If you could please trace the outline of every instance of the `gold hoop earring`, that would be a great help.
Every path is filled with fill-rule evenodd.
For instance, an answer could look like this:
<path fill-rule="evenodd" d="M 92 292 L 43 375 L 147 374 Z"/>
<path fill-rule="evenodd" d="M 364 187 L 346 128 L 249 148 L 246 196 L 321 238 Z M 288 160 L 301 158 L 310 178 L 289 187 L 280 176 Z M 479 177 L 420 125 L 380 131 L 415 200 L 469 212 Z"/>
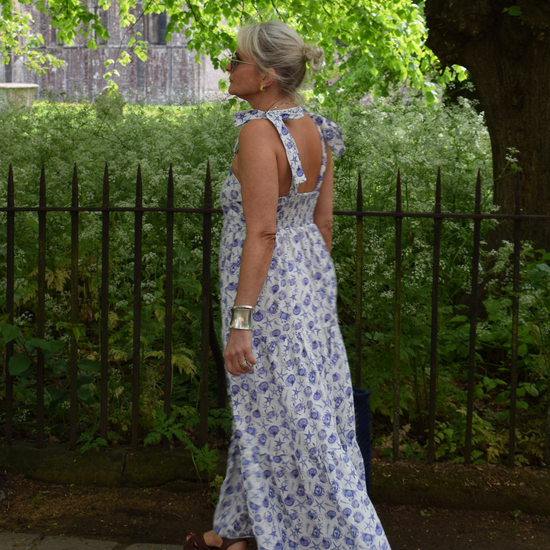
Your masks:
<path fill-rule="evenodd" d="M 263 84 L 259 86 L 259 88 L 261 92 L 264 92 L 265 90 L 265 88 Z"/>

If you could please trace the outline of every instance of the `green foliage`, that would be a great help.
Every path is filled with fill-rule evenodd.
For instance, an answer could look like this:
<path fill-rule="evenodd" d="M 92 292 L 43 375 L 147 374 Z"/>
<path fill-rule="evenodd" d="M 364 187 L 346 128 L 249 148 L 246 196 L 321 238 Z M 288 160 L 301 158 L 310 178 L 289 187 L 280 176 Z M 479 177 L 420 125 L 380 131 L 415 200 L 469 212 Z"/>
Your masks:
<path fill-rule="evenodd" d="M 35 71 L 39 74 L 43 74 L 48 68 L 58 68 L 64 66 L 64 62 L 43 50 L 39 50 L 44 44 L 44 40 L 41 34 L 32 31 L 33 18 L 29 13 L 23 13 L 14 9 L 14 4 L 12 0 L 0 0 L 0 60 L 3 65 L 10 62 L 10 56 L 19 57 L 24 65 L 31 70 Z"/>
<path fill-rule="evenodd" d="M 522 10 L 520 6 L 515 5 L 513 6 L 502 9 L 502 13 L 506 13 L 511 16 L 520 19 L 520 20 L 524 18 L 524 16 Z"/>
<path fill-rule="evenodd" d="M 433 212 L 437 169 L 441 169 L 442 191 L 442 211 L 467 212 L 474 210 L 476 170 L 482 169 L 482 210 L 489 210 L 491 202 L 491 164 L 488 137 L 481 118 L 467 102 L 448 108 L 427 108 L 409 98 L 408 104 L 400 101 L 348 110 L 338 121 L 344 132 L 347 152 L 337 163 L 335 182 L 335 209 L 354 209 L 357 184 L 357 169 L 362 173 L 364 210 L 392 211 L 395 207 L 396 171 L 401 170 L 403 211 Z M 370 400 L 373 410 L 388 416 L 392 414 L 393 396 L 391 385 L 393 374 L 395 259 L 395 222 L 392 218 L 366 217 L 364 221 L 363 278 L 363 386 L 374 390 Z M 402 286 L 402 370 L 401 407 L 417 421 L 426 414 L 428 403 L 433 247 L 433 220 L 406 217 L 403 221 Z M 473 222 L 469 220 L 444 220 L 441 233 L 439 348 L 446 361 L 458 366 L 468 358 L 468 329 L 464 325 L 465 317 L 458 317 L 455 306 L 470 289 Z M 338 277 L 339 312 L 348 349 L 354 349 L 355 285 L 356 260 L 353 252 L 356 240 L 355 218 L 341 216 L 334 219 L 333 255 Z M 441 384 L 441 395 L 455 391 L 447 384 Z M 485 221 L 482 226 L 485 233 L 491 224 Z"/>
<path fill-rule="evenodd" d="M 157 412 L 157 421 L 154 427 L 150 431 L 148 435 L 144 440 L 144 445 L 156 444 L 160 443 L 163 435 L 167 437 L 170 441 L 175 437 L 183 442 L 190 443 L 189 438 L 184 434 L 182 429 L 186 424 L 187 419 L 176 414 L 172 414 L 169 419 L 162 410 Z"/>
<path fill-rule="evenodd" d="M 1 194 L 5 196 L 8 164 L 13 163 L 16 181 L 16 205 L 37 204 L 37 183 L 42 163 L 46 171 L 48 204 L 66 205 L 71 203 L 70 181 L 74 162 L 78 161 L 81 205 L 101 205 L 104 162 L 110 162 L 111 204 L 132 206 L 137 166 L 141 163 L 144 185 L 144 205 L 165 206 L 167 177 L 170 162 L 174 166 L 175 206 L 200 206 L 207 162 L 211 165 L 216 194 L 230 162 L 235 131 L 228 116 L 217 106 L 143 109 L 129 106 L 114 121 L 108 116 L 98 116 L 94 105 L 39 104 L 30 115 L 23 110 L 3 110 L 0 115 L 0 131 L 3 143 L 12 142 L 0 152 Z M 14 341 L 15 347 L 9 370 L 16 376 L 15 399 L 30 403 L 36 400 L 29 386 L 36 362 L 36 348 L 42 346 L 45 352 L 46 384 L 46 408 L 52 419 L 62 419 L 68 412 L 68 342 L 74 333 L 79 343 L 79 399 L 89 410 L 81 412 L 86 418 L 91 410 L 99 415 L 99 342 L 101 287 L 101 214 L 83 214 L 80 219 L 79 249 L 81 258 L 79 267 L 80 323 L 73 327 L 70 317 L 70 232 L 70 217 L 53 213 L 47 217 L 46 326 L 44 343 L 32 338 L 36 333 L 37 291 L 37 216 L 33 214 L 16 215 L 16 317 L 14 325 L 0 321 L 3 341 Z M 195 402 L 198 391 L 196 351 L 200 348 L 200 310 L 202 251 L 201 245 L 202 223 L 200 216 L 176 214 L 174 233 L 174 340 L 172 352 L 172 402 L 179 407 Z M 108 415 L 117 432 L 127 435 L 130 424 L 130 412 L 133 318 L 133 214 L 115 213 L 111 216 L 110 239 L 109 326 L 110 369 Z M 155 424 L 154 412 L 161 402 L 164 377 L 164 282 L 165 220 L 163 216 L 144 214 L 142 310 L 142 389 L 141 396 L 142 424 L 147 428 Z M 214 217 L 214 239 L 218 238 L 222 219 Z M 0 310 L 5 308 L 5 295 L 1 292 Z M 216 277 L 217 251 L 213 254 L 214 272 Z M 5 285 L 5 266 L 3 261 L 0 270 Z M 6 230 L 4 215 L 1 219 L 3 236 Z M 3 246 L 0 250 L 1 261 L 6 258 Z M 55 343 L 56 349 L 45 349 Z"/>
<path fill-rule="evenodd" d="M 206 471 L 208 476 L 208 482 L 210 482 L 211 474 L 217 469 L 218 465 L 219 455 L 217 449 L 209 449 L 209 445 L 207 443 L 205 446 L 199 449 L 190 447 L 197 471 Z"/>
<path fill-rule="evenodd" d="M 200 207 L 207 159 L 211 165 L 215 202 L 231 161 L 236 134 L 227 106 L 151 107 L 125 106 L 122 116 L 101 116 L 93 106 L 38 103 L 32 114 L 23 110 L 0 111 L 0 196 L 5 197 L 9 162 L 14 165 L 16 206 L 37 205 L 41 164 L 45 165 L 48 205 L 70 205 L 73 164 L 77 161 L 80 205 L 101 206 L 104 162 L 109 162 L 111 205 L 133 206 L 137 165 L 142 165 L 144 206 L 165 206 L 168 167 L 174 166 L 175 206 Z M 454 107 L 426 106 L 420 98 L 397 96 L 390 102 L 340 108 L 312 106 L 341 125 L 348 152 L 335 162 L 335 209 L 355 209 L 357 173 L 361 169 L 365 210 L 394 210 L 397 168 L 401 169 L 404 211 L 432 211 L 437 167 L 441 167 L 443 211 L 468 212 L 473 210 L 477 169 L 482 175 L 482 212 L 490 211 L 492 187 L 489 139 L 481 117 L 465 100 Z M 3 343 L 14 342 L 14 355 L 8 369 L 14 374 L 15 424 L 19 430 L 33 432 L 36 389 L 33 383 L 38 350 L 44 351 L 46 379 L 45 397 L 47 433 L 61 433 L 69 410 L 69 343 L 72 333 L 79 337 L 78 389 L 81 442 L 93 449 L 103 444 L 96 436 L 95 420 L 99 415 L 99 339 L 101 287 L 101 213 L 81 213 L 79 240 L 79 325 L 73 326 L 70 317 L 70 215 L 65 213 L 47 214 L 46 327 L 44 338 L 36 338 L 37 290 L 37 216 L 33 213 L 16 213 L 16 314 L 13 324 L 4 315 L 0 320 Z M 174 335 L 171 371 L 173 410 L 169 421 L 163 416 L 164 378 L 165 216 L 145 212 L 142 250 L 143 270 L 142 301 L 140 422 L 148 445 L 160 441 L 162 434 L 184 443 L 192 452 L 198 471 L 214 472 L 217 452 L 211 448 L 197 449 L 192 434 L 197 422 L 202 252 L 202 217 L 176 213 L 174 253 Z M 470 324 L 463 306 L 470 291 L 473 221 L 452 219 L 443 220 L 440 269 L 437 404 L 438 458 L 453 461 L 463 456 L 467 370 Z M 433 221 L 420 218 L 403 219 L 401 413 L 405 427 L 401 443 L 403 455 L 421 459 L 425 456 L 429 384 Z M 509 364 L 511 340 L 511 248 L 509 244 L 480 260 L 480 278 L 496 281 L 488 286 L 479 320 L 473 446 L 476 461 L 499 462 L 507 452 Z M 393 218 L 364 218 L 363 311 L 363 387 L 371 388 L 375 435 L 380 445 L 389 449 L 387 424 L 392 414 L 393 347 L 394 343 L 395 233 Z M 519 344 L 518 431 L 518 463 L 542 458 L 541 422 L 550 371 L 549 255 L 525 245 L 522 253 Z M 110 217 L 108 422 L 110 431 L 127 438 L 131 421 L 133 325 L 133 214 L 116 212 Z M 351 364 L 355 353 L 355 217 L 337 216 L 334 221 L 333 257 L 338 276 L 340 321 Z M 210 408 L 209 429 L 231 431 L 230 411 Z M 217 252 L 222 216 L 213 216 L 213 280 L 217 281 Z M 215 405 L 217 377 L 213 362 L 210 377 L 210 402 Z M 0 285 L 5 285 L 5 245 L 0 248 Z M 218 289 L 214 289 L 214 313 L 219 331 Z M 5 240 L 6 214 L 0 213 L 0 224 Z M 493 223 L 482 222 L 483 239 Z M 5 311 L 5 293 L 0 291 L 0 310 Z"/>
<path fill-rule="evenodd" d="M 77 443 L 83 443 L 79 451 L 83 454 L 90 450 L 98 451 L 100 447 L 105 447 L 109 445 L 109 441 L 119 441 L 123 439 L 120 435 L 112 431 L 107 431 L 107 440 L 101 437 L 97 436 L 98 424 L 96 423 L 90 430 L 82 433 L 77 440 Z"/>
<path fill-rule="evenodd" d="M 378 96 L 386 96 L 392 85 L 415 87 L 422 91 L 428 103 L 438 99 L 434 81 L 445 82 L 451 78 L 451 71 L 463 76 L 463 69 L 457 66 L 438 76 L 435 70 L 437 59 L 425 45 L 427 31 L 423 16 L 424 2 L 357 0 L 327 2 L 323 0 L 293 1 L 267 0 L 221 0 L 214 2 L 195 0 L 177 4 L 171 0 L 153 0 L 142 5 L 143 14 L 167 12 L 168 20 L 166 40 L 171 41 L 174 33 L 184 33 L 190 49 L 210 56 L 215 67 L 223 66 L 229 52 L 236 48 L 236 30 L 252 17 L 257 19 L 276 18 L 289 23 L 309 42 L 320 45 L 325 49 L 327 66 L 323 74 L 314 81 L 314 93 L 318 100 L 330 104 L 345 104 L 351 99 L 361 99 L 368 91 Z M 50 17 L 59 39 L 70 47 L 78 35 L 86 39 L 88 48 L 97 49 L 95 36 L 108 39 L 108 34 L 94 5 L 74 1 L 56 0 L 43 1 L 25 0 Z M 7 63 L 9 52 L 26 56 L 28 68 L 41 71 L 48 67 L 58 67 L 63 63 L 38 48 L 44 41 L 40 33 L 32 34 L 30 15 L 16 12 L 10 0 L 0 0 L 2 10 L 0 18 L 0 54 Z M 139 32 L 124 32 L 118 58 L 107 60 L 104 77 L 110 89 L 116 91 L 117 65 L 125 66 L 130 62 L 132 53 L 144 62 L 147 58 L 147 47 Z M 121 28 L 134 27 L 139 9 L 136 0 L 99 1 L 102 10 L 116 9 L 119 15 Z M 516 16 L 515 5 L 509 13 Z"/>
<path fill-rule="evenodd" d="M 487 297 L 484 301 L 485 313 L 477 324 L 477 380 L 475 385 L 472 436 L 472 463 L 500 463 L 508 454 L 509 430 L 511 329 L 512 319 L 512 245 L 507 243 L 499 250 L 488 254 L 490 268 L 485 272 L 489 282 L 486 288 Z M 517 393 L 516 465 L 536 464 L 543 460 L 545 410 L 548 396 L 550 365 L 550 287 L 549 254 L 542 250 L 535 251 L 525 243 L 522 251 L 520 272 L 521 288 L 519 304 L 518 364 L 519 378 Z M 435 431 L 436 459 L 463 463 L 466 428 L 465 364 L 468 348 L 463 344 L 463 363 L 458 362 L 449 351 L 457 348 L 440 345 L 438 393 L 440 397 L 438 418 Z M 412 378 L 409 406 L 402 404 L 404 416 L 425 428 L 426 423 L 421 418 L 427 414 L 413 400 L 416 390 L 417 378 Z M 423 458 L 409 423 L 402 432 L 400 447 L 402 455 Z M 462 334 L 463 341 L 469 334 L 469 324 L 466 317 L 459 315 L 447 322 L 456 324 L 455 334 Z M 439 340 L 444 343 L 447 337 L 446 332 L 454 325 L 445 323 L 445 316 L 440 316 Z M 391 435 L 380 440 L 379 445 L 387 454 L 391 454 Z M 420 392 L 425 391 L 421 383 Z"/>
<path fill-rule="evenodd" d="M 171 441 L 174 437 L 185 444 L 185 446 L 191 453 L 197 475 L 201 481 L 200 472 L 206 471 L 209 484 L 211 475 L 218 468 L 219 455 L 217 449 L 210 449 L 207 443 L 203 448 L 198 448 L 184 431 L 184 428 L 198 423 L 198 417 L 192 409 L 176 409 L 168 419 L 163 411 L 157 411 L 157 421 L 155 425 L 144 440 L 144 445 L 155 444 L 159 443 L 163 435 Z"/>
<path fill-rule="evenodd" d="M 211 431 L 222 429 L 227 435 L 231 432 L 232 426 L 232 415 L 230 409 L 226 408 L 227 409 L 213 409 L 209 411 L 209 419 L 208 426 Z"/>
<path fill-rule="evenodd" d="M 219 500 L 219 496 L 222 484 L 223 484 L 224 479 L 221 475 L 217 475 L 209 484 L 212 490 L 211 495 L 212 500 L 214 505 L 216 506 Z"/>
<path fill-rule="evenodd" d="M 472 464 L 488 463 L 499 463 L 502 454 L 506 455 L 506 447 L 508 440 L 508 432 L 502 428 L 497 431 L 491 422 L 479 416 L 478 412 L 474 411 L 472 419 Z M 444 458 L 459 463 L 464 462 L 464 448 L 466 433 L 466 409 L 463 407 L 456 410 L 449 421 L 438 421 L 435 433 L 435 441 L 437 446 L 436 459 Z"/>
<path fill-rule="evenodd" d="M 191 47 L 210 56 L 215 67 L 222 64 L 219 58 L 236 49 L 236 29 L 251 19 L 257 20 L 275 18 L 285 21 L 298 31 L 306 41 L 320 45 L 325 50 L 327 66 L 321 78 L 315 78 L 314 94 L 322 102 L 343 104 L 351 99 L 360 99 L 367 91 L 378 95 L 386 95 L 391 84 L 401 85 L 405 82 L 422 90 L 428 101 L 433 101 L 437 96 L 434 84 L 430 80 L 437 60 L 431 51 L 424 47 L 427 32 L 423 17 L 423 2 L 416 4 L 404 1 L 378 2 L 359 0 L 329 3 L 319 0 L 282 2 L 270 0 L 241 1 L 237 0 L 223 0 L 215 3 L 190 2 L 188 11 L 171 12 L 167 33 L 185 30 Z M 447 72 L 442 80 L 449 77 Z"/>
<path fill-rule="evenodd" d="M 15 339 L 20 333 L 20 329 L 6 322 L 2 327 L 2 332 L 4 343 L 5 345 Z"/>

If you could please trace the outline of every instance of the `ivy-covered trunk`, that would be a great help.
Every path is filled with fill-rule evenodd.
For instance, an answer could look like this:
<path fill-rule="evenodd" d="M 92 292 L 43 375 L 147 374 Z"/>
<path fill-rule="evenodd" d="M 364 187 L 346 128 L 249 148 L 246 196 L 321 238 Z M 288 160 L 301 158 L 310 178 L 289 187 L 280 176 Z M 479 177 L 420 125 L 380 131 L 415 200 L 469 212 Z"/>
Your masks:
<path fill-rule="evenodd" d="M 539 0 L 516 0 L 512 1 L 494 0 L 426 0 L 425 11 L 429 32 L 427 43 L 445 66 L 460 64 L 469 70 L 477 88 L 491 138 L 494 180 L 494 204 L 500 206 L 499 213 L 514 213 L 516 172 L 509 159 L 515 157 L 521 170 L 521 209 L 523 214 L 550 214 L 550 4 Z M 522 224 L 522 238 L 534 241 L 536 248 L 550 249 L 550 222 L 529 222 Z M 513 222 L 501 223 L 490 238 L 489 245 L 497 248 L 503 239 L 512 241 Z"/>

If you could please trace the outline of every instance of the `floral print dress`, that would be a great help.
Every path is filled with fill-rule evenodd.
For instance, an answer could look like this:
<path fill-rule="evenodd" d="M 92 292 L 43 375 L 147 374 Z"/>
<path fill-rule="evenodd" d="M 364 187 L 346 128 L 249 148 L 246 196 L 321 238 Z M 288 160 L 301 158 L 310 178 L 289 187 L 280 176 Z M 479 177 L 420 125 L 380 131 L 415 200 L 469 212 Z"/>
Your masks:
<path fill-rule="evenodd" d="M 241 127 L 252 119 L 266 118 L 274 124 L 284 145 L 293 176 L 289 195 L 278 198 L 276 244 L 267 277 L 256 304 L 253 319 L 253 353 L 258 362 L 253 372 L 239 376 L 226 375 L 233 416 L 233 429 L 228 456 L 228 467 L 214 519 L 214 531 L 225 537 L 254 537 L 260 550 L 312 549 L 366 549 L 389 550 L 390 546 L 367 492 L 363 460 L 356 440 L 354 409 L 349 367 L 341 334 L 337 324 L 335 271 L 331 258 L 313 216 L 327 164 L 326 143 L 338 157 L 345 152 L 340 130 L 334 123 L 301 107 L 274 111 L 245 111 L 235 114 L 234 124 Z M 220 249 L 220 277 L 224 346 L 228 341 L 231 310 L 236 297 L 242 250 L 246 233 L 240 184 L 231 170 L 221 192 L 221 203 L 225 217 Z M 306 180 L 296 145 L 283 121 L 310 115 L 318 127 L 323 149 L 323 162 L 315 191 L 298 194 L 298 185 Z"/>

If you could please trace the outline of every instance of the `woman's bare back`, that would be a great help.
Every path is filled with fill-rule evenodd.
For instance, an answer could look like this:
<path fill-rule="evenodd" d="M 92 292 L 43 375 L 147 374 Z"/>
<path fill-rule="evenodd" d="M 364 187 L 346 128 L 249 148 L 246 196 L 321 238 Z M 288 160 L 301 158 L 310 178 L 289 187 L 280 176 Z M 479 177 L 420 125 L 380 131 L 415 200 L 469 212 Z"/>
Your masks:
<path fill-rule="evenodd" d="M 298 192 L 303 193 L 311 192 L 315 189 L 320 172 L 323 158 L 323 150 L 319 132 L 311 117 L 306 116 L 299 119 L 286 120 L 285 124 L 292 136 L 298 149 L 303 170 L 307 180 L 299 185 Z M 255 120 L 248 124 L 242 131 L 260 130 L 253 125 L 261 126 L 261 132 L 272 134 L 273 140 L 272 146 L 276 154 L 280 197 L 289 195 L 290 189 L 292 174 L 284 146 L 272 123 L 266 120 Z M 240 175 L 239 164 L 239 154 L 237 151 L 232 164 L 232 170 L 238 180 Z"/>

